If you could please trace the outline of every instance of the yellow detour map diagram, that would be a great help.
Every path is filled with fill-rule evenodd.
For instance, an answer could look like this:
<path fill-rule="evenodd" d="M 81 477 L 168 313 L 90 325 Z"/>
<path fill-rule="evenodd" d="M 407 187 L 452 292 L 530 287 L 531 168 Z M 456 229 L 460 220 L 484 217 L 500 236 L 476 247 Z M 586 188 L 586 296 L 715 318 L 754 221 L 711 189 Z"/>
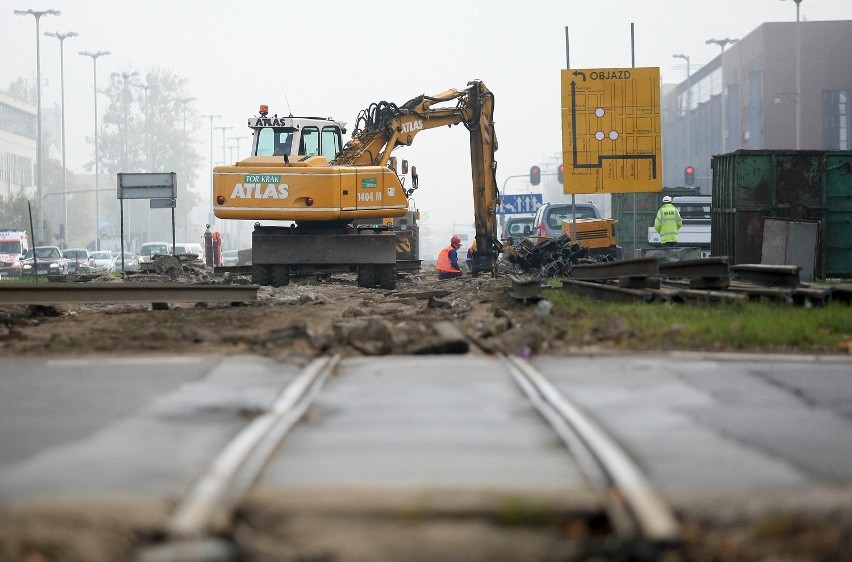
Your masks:
<path fill-rule="evenodd" d="M 605 193 L 653 192 L 662 190 L 661 131 L 660 114 L 660 68 L 606 68 L 602 69 L 569 69 L 561 71 L 562 135 L 564 174 L 564 192 L 574 194 Z"/>

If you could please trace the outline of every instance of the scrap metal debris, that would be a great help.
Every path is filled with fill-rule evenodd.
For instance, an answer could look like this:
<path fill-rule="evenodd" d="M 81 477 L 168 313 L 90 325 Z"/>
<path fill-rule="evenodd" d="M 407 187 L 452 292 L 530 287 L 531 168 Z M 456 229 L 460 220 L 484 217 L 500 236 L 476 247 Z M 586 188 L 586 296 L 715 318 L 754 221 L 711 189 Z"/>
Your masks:
<path fill-rule="evenodd" d="M 590 264 L 615 261 L 615 257 L 610 254 L 593 253 L 588 247 L 576 242 L 572 242 L 568 234 L 553 238 L 544 238 L 530 237 L 522 239 L 514 248 L 514 252 L 507 255 L 507 260 L 520 268 L 524 272 L 540 274 L 549 277 L 555 277 L 567 275 L 571 267 L 581 264 Z"/>

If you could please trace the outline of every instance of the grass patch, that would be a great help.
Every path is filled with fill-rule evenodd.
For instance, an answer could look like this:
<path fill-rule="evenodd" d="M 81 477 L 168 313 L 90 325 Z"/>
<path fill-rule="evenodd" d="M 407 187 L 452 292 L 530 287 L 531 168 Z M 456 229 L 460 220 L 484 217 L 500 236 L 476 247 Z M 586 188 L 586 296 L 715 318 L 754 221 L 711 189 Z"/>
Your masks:
<path fill-rule="evenodd" d="M 581 342 L 610 341 L 625 349 L 666 349 L 823 352 L 849 352 L 852 345 L 852 306 L 835 301 L 824 307 L 807 308 L 761 301 L 751 302 L 680 304 L 652 303 L 612 303 L 572 294 L 562 289 L 544 289 L 543 293 L 553 304 L 551 327 L 564 332 L 566 337 Z"/>

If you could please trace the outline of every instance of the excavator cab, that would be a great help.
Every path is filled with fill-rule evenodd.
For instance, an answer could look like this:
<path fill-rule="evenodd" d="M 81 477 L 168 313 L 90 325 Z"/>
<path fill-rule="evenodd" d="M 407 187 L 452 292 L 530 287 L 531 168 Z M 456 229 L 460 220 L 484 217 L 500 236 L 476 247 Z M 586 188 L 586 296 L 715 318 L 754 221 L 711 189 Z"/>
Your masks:
<path fill-rule="evenodd" d="M 334 160 L 343 148 L 342 134 L 346 133 L 344 123 L 333 120 L 315 117 L 287 117 L 269 116 L 267 106 L 261 106 L 260 117 L 249 118 L 248 125 L 254 132 L 252 156 L 323 156 L 329 161 Z"/>

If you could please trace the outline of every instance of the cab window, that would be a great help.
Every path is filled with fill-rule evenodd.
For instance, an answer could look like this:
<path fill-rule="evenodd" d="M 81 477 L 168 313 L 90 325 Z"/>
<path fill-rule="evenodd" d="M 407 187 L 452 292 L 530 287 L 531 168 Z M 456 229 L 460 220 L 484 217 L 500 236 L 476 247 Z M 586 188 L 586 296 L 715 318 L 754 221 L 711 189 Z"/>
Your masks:
<path fill-rule="evenodd" d="M 338 127 L 328 126 L 322 128 L 322 154 L 329 160 L 334 160 L 339 152 L 341 151 L 341 144 L 340 131 Z"/>
<path fill-rule="evenodd" d="M 300 153 L 309 156 L 320 155 L 320 138 L 319 129 L 316 127 L 305 127 L 302 129 Z"/>
<path fill-rule="evenodd" d="M 285 155 L 292 155 L 292 143 L 295 132 L 295 128 L 281 128 L 263 127 L 258 133 L 258 138 L 256 152 L 256 156 Z"/>

